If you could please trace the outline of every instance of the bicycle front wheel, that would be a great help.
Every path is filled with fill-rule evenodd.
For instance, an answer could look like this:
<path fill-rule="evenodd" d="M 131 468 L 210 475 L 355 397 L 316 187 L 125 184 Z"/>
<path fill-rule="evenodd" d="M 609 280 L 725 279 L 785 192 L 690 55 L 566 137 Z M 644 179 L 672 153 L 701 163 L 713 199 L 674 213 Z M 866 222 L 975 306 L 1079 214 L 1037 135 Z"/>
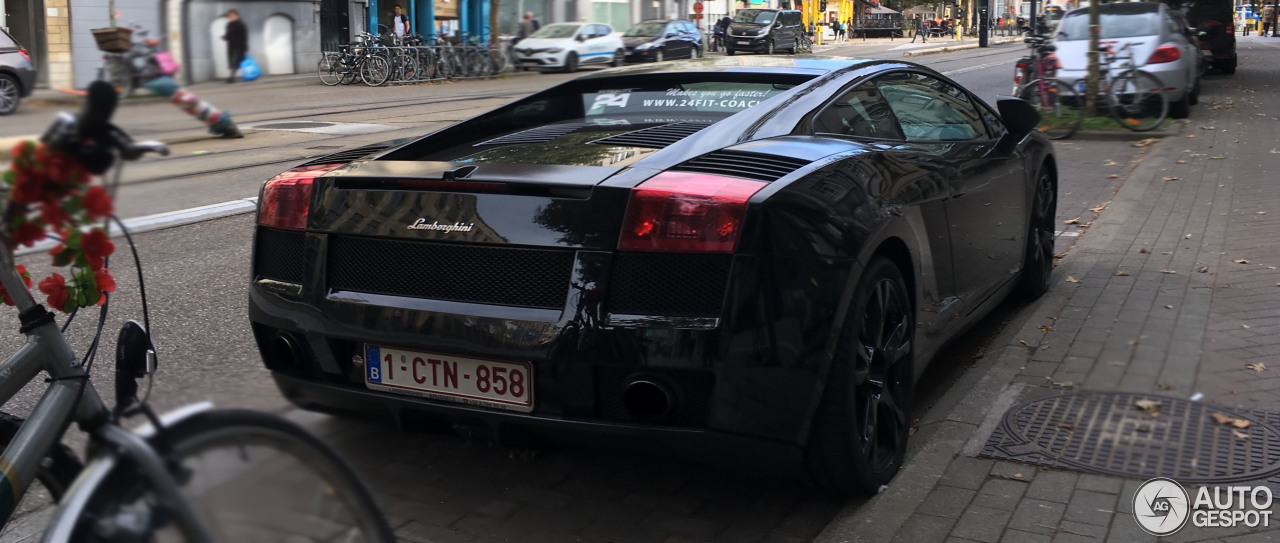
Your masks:
<path fill-rule="evenodd" d="M 360 76 L 364 83 L 369 86 L 380 86 L 386 83 L 391 77 L 391 64 L 385 57 L 379 56 L 371 56 L 361 65 Z"/>
<path fill-rule="evenodd" d="M 369 493 L 348 465 L 333 450 L 295 424 L 277 416 L 254 411 L 229 409 L 201 412 L 172 425 L 162 434 L 163 440 L 151 439 L 168 447 L 175 476 L 206 528 L 218 542 L 318 541 L 389 542 L 395 539 Z M 93 492 L 72 541 L 100 541 L 119 537 L 119 519 L 147 518 L 149 541 L 183 541 L 182 534 L 139 474 L 123 462 Z"/>
<path fill-rule="evenodd" d="M 1083 102 L 1071 86 L 1058 80 L 1046 79 L 1030 81 L 1019 93 L 1019 98 L 1028 101 L 1039 113 L 1041 118 L 1039 130 L 1051 139 L 1061 139 L 1069 137 L 1077 131 L 1083 121 Z"/>
<path fill-rule="evenodd" d="M 1134 131 L 1148 131 L 1161 126 L 1168 113 L 1168 100 L 1163 90 L 1163 84 L 1158 78 L 1145 72 L 1131 71 L 1114 78 L 1108 90 L 1110 97 L 1110 114 L 1123 126 Z"/>
<path fill-rule="evenodd" d="M 338 54 L 332 53 L 326 53 L 321 59 L 318 64 L 317 70 L 320 81 L 327 86 L 334 86 L 340 83 L 345 74 L 343 72 L 342 59 Z"/>

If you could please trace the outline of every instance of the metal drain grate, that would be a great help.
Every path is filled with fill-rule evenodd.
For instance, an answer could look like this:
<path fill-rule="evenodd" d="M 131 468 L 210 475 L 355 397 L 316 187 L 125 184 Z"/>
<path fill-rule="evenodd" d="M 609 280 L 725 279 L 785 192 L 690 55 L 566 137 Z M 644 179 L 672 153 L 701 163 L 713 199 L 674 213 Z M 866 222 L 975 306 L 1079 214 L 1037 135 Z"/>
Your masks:
<path fill-rule="evenodd" d="M 1243 413 L 1211 405 L 1163 396 L 1123 393 L 1075 393 L 1027 401 L 1010 410 L 983 448 L 983 456 L 1055 467 L 1137 478 L 1170 477 L 1183 483 L 1219 483 L 1266 480 L 1273 488 L 1280 485 L 1280 413 L 1256 410 Z M 1250 421 L 1248 428 L 1240 429 L 1218 423 L 1213 417 L 1214 413 Z M 1154 417 L 1140 410 L 1135 403 L 1144 399 L 1158 400 L 1161 404 L 1159 415 Z"/>

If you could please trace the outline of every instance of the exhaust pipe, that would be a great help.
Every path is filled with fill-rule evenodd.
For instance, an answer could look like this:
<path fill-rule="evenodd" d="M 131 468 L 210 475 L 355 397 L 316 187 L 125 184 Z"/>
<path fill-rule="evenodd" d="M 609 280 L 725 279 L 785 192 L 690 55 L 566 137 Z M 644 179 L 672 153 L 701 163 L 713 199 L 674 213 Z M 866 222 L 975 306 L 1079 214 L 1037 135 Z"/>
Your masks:
<path fill-rule="evenodd" d="M 626 385 L 623 392 L 623 400 L 624 406 L 629 413 L 638 420 L 649 421 L 655 421 L 667 418 L 674 413 L 675 399 L 673 393 L 666 385 L 651 379 L 640 378 L 633 380 Z"/>
<path fill-rule="evenodd" d="M 296 339 L 285 333 L 278 333 L 272 344 L 273 357 L 278 365 L 295 369 L 298 369 L 298 364 L 302 359 Z"/>

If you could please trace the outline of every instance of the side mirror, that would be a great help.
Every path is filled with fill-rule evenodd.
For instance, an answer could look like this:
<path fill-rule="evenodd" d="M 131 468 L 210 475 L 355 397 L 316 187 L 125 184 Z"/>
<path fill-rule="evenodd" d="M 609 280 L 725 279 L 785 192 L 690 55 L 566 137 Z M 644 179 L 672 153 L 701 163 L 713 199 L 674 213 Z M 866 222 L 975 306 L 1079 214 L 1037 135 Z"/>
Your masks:
<path fill-rule="evenodd" d="M 585 42 L 588 37 L 588 36 L 580 34 L 576 36 L 575 35 L 575 40 L 579 42 Z"/>
<path fill-rule="evenodd" d="M 997 101 L 997 108 L 1004 123 L 1014 135 L 1020 138 L 1036 130 L 1041 119 L 1040 115 L 1030 103 L 1024 100 L 1009 96 L 998 96 Z"/>
<path fill-rule="evenodd" d="M 677 37 L 677 34 L 673 33 L 667 33 L 665 36 L 665 38 L 669 39 Z"/>

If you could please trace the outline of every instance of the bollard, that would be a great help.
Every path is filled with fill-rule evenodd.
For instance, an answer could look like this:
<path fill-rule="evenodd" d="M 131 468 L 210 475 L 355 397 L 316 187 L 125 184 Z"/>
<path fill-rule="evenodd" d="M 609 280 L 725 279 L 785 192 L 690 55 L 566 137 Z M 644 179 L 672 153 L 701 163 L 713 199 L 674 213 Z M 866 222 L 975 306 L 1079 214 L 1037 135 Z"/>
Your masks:
<path fill-rule="evenodd" d="M 956 41 L 963 41 L 963 25 L 956 24 L 956 32 L 955 37 Z"/>
<path fill-rule="evenodd" d="M 167 76 L 158 78 L 146 83 L 145 87 L 154 94 L 165 97 L 169 97 L 171 102 L 189 114 L 208 125 L 210 133 L 226 138 L 242 138 L 242 134 L 232 120 L 230 112 L 220 110 L 178 85 L 176 81 Z"/>

